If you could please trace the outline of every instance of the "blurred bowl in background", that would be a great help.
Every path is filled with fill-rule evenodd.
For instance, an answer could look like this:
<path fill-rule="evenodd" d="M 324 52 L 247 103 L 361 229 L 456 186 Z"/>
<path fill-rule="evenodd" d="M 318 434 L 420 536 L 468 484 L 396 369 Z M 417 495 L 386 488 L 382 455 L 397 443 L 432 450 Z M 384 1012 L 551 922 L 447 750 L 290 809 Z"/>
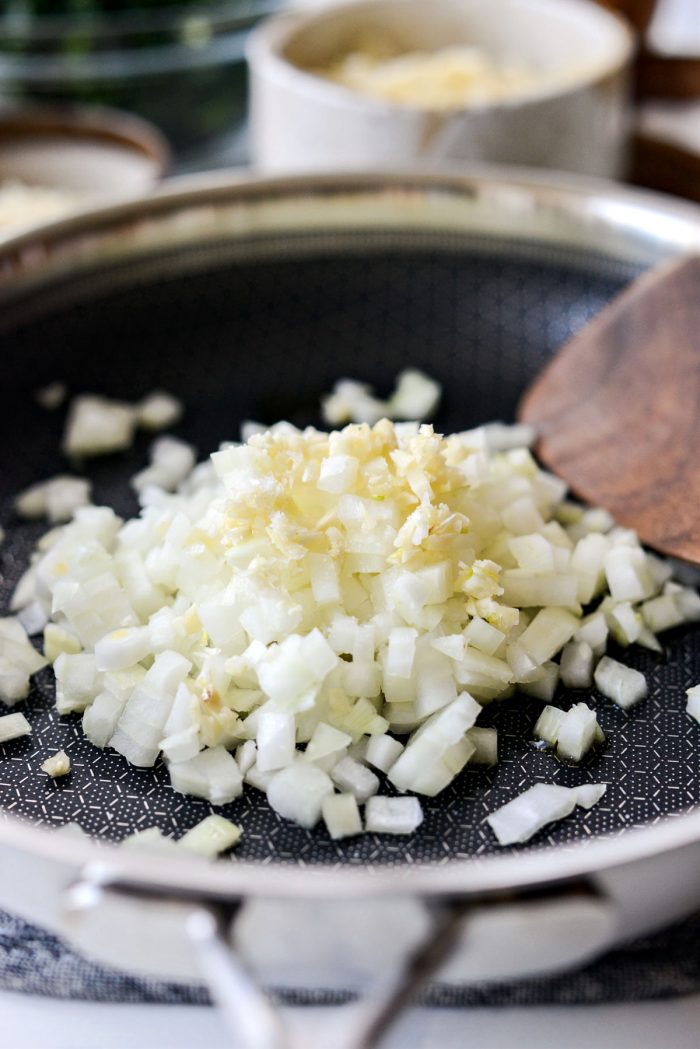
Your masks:
<path fill-rule="evenodd" d="M 0 111 L 0 182 L 13 181 L 65 190 L 84 196 L 109 196 L 145 193 L 164 176 L 170 161 L 170 152 L 166 141 L 159 131 L 147 122 L 131 115 L 108 109 L 68 110 L 30 107 L 26 109 Z"/>
<path fill-rule="evenodd" d="M 74 14 L 27 14 L 27 10 L 54 11 L 60 6 L 56 2 L 28 0 L 22 5 L 2 5 L 10 9 L 0 16 L 0 103 L 26 101 L 108 106 L 140 114 L 161 129 L 184 165 L 199 151 L 211 149 L 216 140 L 234 136 L 245 123 L 247 82 L 244 49 L 248 33 L 259 19 L 280 7 L 278 0 L 222 0 L 218 3 L 183 2 L 139 9 L 135 0 L 110 11 L 100 10 L 104 5 L 85 1 L 84 11 Z"/>
<path fill-rule="evenodd" d="M 635 39 L 625 22 L 589 0 L 361 0 L 341 6 L 279 15 L 252 32 L 247 51 L 251 69 L 250 135 L 253 164 L 266 171 L 393 167 L 417 162 L 430 165 L 470 161 L 542 166 L 598 176 L 618 177 L 624 172 L 629 138 L 628 89 Z M 507 98 L 484 99 L 471 105 L 430 108 L 388 101 L 352 90 L 315 73 L 364 48 L 370 38 L 395 55 L 437 51 L 457 45 L 474 46 L 496 66 L 516 63 L 534 71 L 533 81 Z"/>
<path fill-rule="evenodd" d="M 106 201 L 145 194 L 153 188 L 166 172 L 170 159 L 168 144 L 157 129 L 140 118 L 107 109 L 75 110 L 30 107 L 25 109 L 0 111 L 0 237 L 16 231 L 17 226 L 34 225 L 82 208 L 95 206 Z"/>

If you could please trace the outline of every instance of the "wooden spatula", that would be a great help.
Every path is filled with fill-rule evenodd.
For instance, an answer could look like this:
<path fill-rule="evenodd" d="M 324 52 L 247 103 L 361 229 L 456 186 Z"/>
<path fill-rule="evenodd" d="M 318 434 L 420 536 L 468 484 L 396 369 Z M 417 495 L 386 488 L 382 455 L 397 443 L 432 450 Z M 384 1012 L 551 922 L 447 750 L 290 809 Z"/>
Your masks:
<path fill-rule="evenodd" d="M 571 485 L 572 492 L 589 503 L 607 508 L 619 523 L 636 530 L 642 540 L 662 552 L 700 564 L 700 257 L 694 257 L 660 267 L 636 281 L 565 345 L 523 397 L 519 410 L 520 420 L 535 425 L 540 436 L 536 451 L 543 462 Z"/>

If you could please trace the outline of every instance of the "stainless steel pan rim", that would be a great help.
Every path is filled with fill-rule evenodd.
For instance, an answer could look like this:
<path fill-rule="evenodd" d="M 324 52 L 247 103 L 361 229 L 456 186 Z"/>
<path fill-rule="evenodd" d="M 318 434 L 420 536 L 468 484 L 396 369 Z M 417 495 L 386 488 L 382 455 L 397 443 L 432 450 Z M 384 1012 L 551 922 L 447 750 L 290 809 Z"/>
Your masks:
<path fill-rule="evenodd" d="M 226 236 L 249 236 L 275 229 L 329 229 L 349 218 L 359 224 L 433 229 L 442 227 L 479 230 L 479 201 L 499 202 L 517 236 L 568 244 L 574 234 L 577 244 L 646 264 L 700 248 L 700 209 L 659 196 L 593 180 L 529 172 L 479 168 L 469 172 L 430 174 L 419 171 L 263 179 L 248 175 L 207 176 L 173 181 L 149 198 L 88 212 L 10 239 L 0 247 L 0 300 L 11 303 L 17 294 L 53 275 L 75 271 L 96 258 L 120 258 L 163 244 L 175 246 L 224 229 Z M 625 865 L 700 842 L 700 811 L 688 811 L 658 824 L 564 850 L 548 848 L 522 856 L 491 856 L 477 861 L 451 860 L 428 868 L 332 869 L 332 877 L 322 877 L 323 870 L 258 866 L 251 864 L 208 864 L 184 857 L 166 868 L 157 855 L 127 852 L 35 828 L 9 816 L 0 823 L 0 844 L 75 867 L 88 867 L 97 881 L 135 885 L 168 893 L 203 892 L 218 898 L 240 895 L 330 896 L 396 893 L 398 883 L 407 891 L 433 894 L 468 893 L 480 894 L 551 883 Z"/>
<path fill-rule="evenodd" d="M 0 825 L 0 844 L 47 861 L 79 869 L 94 883 L 175 897 L 204 896 L 214 901 L 246 897 L 347 899 L 417 894 L 437 897 L 457 894 L 479 897 L 511 891 L 516 892 L 586 878 L 700 843 L 700 811 L 692 811 L 651 827 L 631 830 L 620 837 L 602 839 L 568 850 L 547 848 L 520 856 L 491 856 L 476 863 L 466 860 L 450 860 L 438 866 L 395 868 L 304 868 L 282 865 L 270 866 L 236 863 L 212 863 L 182 854 L 175 864 L 169 854 L 167 865 L 156 852 L 125 850 L 113 845 L 98 846 L 86 839 L 45 831 L 8 816 Z"/>
<path fill-rule="evenodd" d="M 211 238 L 255 235 L 275 230 L 324 230 L 350 219 L 359 227 L 467 230 L 497 236 L 507 231 L 517 237 L 597 249 L 602 254 L 619 254 L 632 263 L 647 264 L 700 248 L 700 207 L 666 196 L 587 177 L 520 168 L 470 165 L 468 172 L 446 170 L 438 174 L 416 168 L 409 172 L 379 172 L 261 177 L 237 171 L 177 178 L 167 181 L 147 197 L 84 211 L 34 230 L 0 238 L 0 297 L 4 298 L 29 279 L 50 275 L 57 269 L 77 269 L 89 260 L 135 254 L 150 247 L 184 244 L 202 234 Z M 478 209 L 485 204 L 501 206 L 508 219 L 501 230 L 483 222 Z"/>

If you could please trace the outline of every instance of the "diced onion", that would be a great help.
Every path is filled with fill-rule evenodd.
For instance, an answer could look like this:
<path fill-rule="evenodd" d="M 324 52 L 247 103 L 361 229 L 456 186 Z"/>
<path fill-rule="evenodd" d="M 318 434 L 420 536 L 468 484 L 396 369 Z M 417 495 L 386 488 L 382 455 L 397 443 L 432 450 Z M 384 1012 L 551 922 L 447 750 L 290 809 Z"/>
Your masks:
<path fill-rule="evenodd" d="M 599 797 L 595 797 L 596 789 L 571 788 L 550 784 L 538 783 L 489 815 L 487 819 L 501 845 L 508 845 L 526 842 L 549 823 L 562 819 L 571 814 L 577 804 L 587 808 L 602 796 L 606 785 L 596 785 Z"/>
<path fill-rule="evenodd" d="M 118 721 L 126 702 L 125 698 L 108 691 L 103 691 L 98 694 L 84 712 L 82 725 L 85 736 L 95 745 L 102 748 L 108 744 L 115 732 Z"/>
<path fill-rule="evenodd" d="M 125 627 L 112 632 L 106 635 L 95 644 L 95 666 L 100 671 L 111 671 L 124 669 L 137 664 L 151 652 L 151 641 L 149 632 L 146 627 Z"/>
<path fill-rule="evenodd" d="M 649 596 L 654 584 L 650 583 L 648 570 L 645 564 L 646 556 L 642 550 L 636 547 L 622 546 L 617 546 L 608 551 L 604 561 L 605 573 L 612 598 L 615 602 L 634 601 L 639 601 Z"/>
<path fill-rule="evenodd" d="M 476 615 L 469 623 L 463 632 L 463 637 L 468 644 L 487 655 L 495 655 L 504 642 L 506 637 L 505 633 Z"/>
<path fill-rule="evenodd" d="M 630 602 L 623 602 L 610 609 L 607 617 L 613 637 L 620 645 L 625 646 L 633 643 L 638 640 L 642 627 L 641 616 L 635 612 Z"/>
<path fill-rule="evenodd" d="M 404 745 L 398 740 L 386 734 L 371 736 L 366 746 L 366 759 L 368 763 L 383 773 L 388 773 L 404 749 Z"/>
<path fill-rule="evenodd" d="M 596 740 L 598 726 L 596 714 L 584 703 L 577 703 L 566 712 L 559 725 L 556 740 L 557 752 L 559 756 L 574 762 L 580 762 Z"/>
<path fill-rule="evenodd" d="M 367 803 L 365 811 L 365 828 L 370 833 L 377 833 L 402 835 L 414 833 L 423 821 L 423 813 L 419 800 L 414 797 L 387 797 L 373 796 Z"/>
<path fill-rule="evenodd" d="M 153 443 L 150 465 L 134 479 L 142 509 L 139 517 L 124 523 L 106 507 L 78 506 L 69 522 L 43 537 L 12 598 L 20 619 L 0 620 L 0 695 L 8 704 L 27 695 L 30 675 L 45 665 L 25 633 L 44 631 L 45 654 L 54 664 L 58 712 L 82 712 L 84 733 L 98 747 L 110 746 L 138 767 L 151 767 L 163 754 L 173 789 L 221 806 L 239 797 L 244 782 L 264 791 L 277 813 L 310 828 L 323 816 L 332 837 L 360 833 L 359 804 L 366 804 L 366 828 L 375 833 L 411 833 L 422 819 L 418 799 L 379 797 L 381 772 L 397 791 L 436 796 L 470 763 L 496 764 L 497 731 L 477 724 L 483 705 L 523 692 L 548 703 L 534 730 L 569 761 L 580 761 L 602 735 L 593 711 L 581 703 L 564 712 L 555 707 L 557 688 L 590 688 L 594 660 L 596 687 L 624 707 L 647 693 L 643 676 L 604 656 L 609 632 L 620 643 L 658 646 L 654 631 L 700 618 L 700 597 L 672 579 L 668 564 L 644 552 L 635 534 L 615 527 L 608 514 L 567 502 L 564 482 L 541 470 L 527 448 L 534 433 L 498 424 L 444 437 L 414 419 L 394 425 L 381 415 L 432 412 L 440 389 L 417 372 L 399 375 L 395 395 L 383 403 L 363 384 L 342 381 L 325 404 L 333 415 L 374 420 L 331 433 L 279 423 L 268 430 L 250 426 L 247 444 L 226 444 L 197 467 L 193 447 L 168 436 Z M 70 409 L 66 445 L 71 455 L 87 455 L 127 446 L 137 425 L 156 428 L 174 421 L 182 406 L 168 395 L 152 394 L 135 407 L 88 396 L 77 398 Z M 31 512 L 52 513 L 46 488 L 27 499 Z M 58 491 L 66 514 L 66 488 Z"/>
<path fill-rule="evenodd" d="M 86 653 L 73 655 L 62 652 L 54 662 L 54 671 L 56 678 L 56 706 L 59 713 L 81 712 L 92 702 L 99 688 L 100 678 L 94 655 Z"/>
<path fill-rule="evenodd" d="M 382 418 L 412 420 L 429 418 L 435 411 L 441 396 L 440 385 L 416 369 L 409 369 L 399 374 L 395 390 L 385 403 L 375 397 L 369 385 L 346 379 L 338 381 L 331 394 L 322 399 L 322 413 L 324 421 L 334 426 L 349 422 L 374 424 Z"/>
<path fill-rule="evenodd" d="M 77 509 L 88 505 L 90 501 L 91 483 L 85 479 L 63 475 L 59 475 L 49 480 L 32 486 L 19 494 L 15 499 L 15 509 L 19 516 L 30 519 L 46 516 L 51 523 L 58 523 L 70 520 Z"/>
<path fill-rule="evenodd" d="M 607 789 L 607 783 L 602 783 L 598 784 L 583 784 L 576 788 L 576 804 L 588 810 L 600 801 Z"/>
<path fill-rule="evenodd" d="M 126 449 L 131 446 L 137 419 L 136 412 L 130 405 L 94 395 L 87 394 L 76 397 L 71 403 L 62 445 L 64 453 L 71 458 L 80 458 L 101 455 Z"/>
<path fill-rule="evenodd" d="M 571 638 L 577 629 L 579 624 L 576 617 L 564 609 L 547 607 L 541 610 L 529 625 L 519 639 L 519 644 L 538 666 L 552 658 Z"/>
<path fill-rule="evenodd" d="M 70 758 L 63 750 L 46 759 L 42 764 L 41 769 L 52 778 L 57 778 L 67 775 L 71 769 L 71 762 Z"/>
<path fill-rule="evenodd" d="M 696 622 L 700 620 L 700 596 L 696 591 L 686 587 L 681 587 L 676 591 L 674 591 L 674 601 L 681 612 L 685 622 Z"/>
<path fill-rule="evenodd" d="M 319 722 L 315 727 L 307 746 L 304 755 L 306 759 L 318 765 L 326 771 L 330 771 L 347 752 L 353 741 L 352 736 L 324 722 Z"/>
<path fill-rule="evenodd" d="M 236 751 L 235 757 L 242 775 L 245 777 L 256 761 L 257 749 L 255 742 L 248 739 L 245 743 L 240 744 Z"/>
<path fill-rule="evenodd" d="M 32 730 L 31 726 L 24 715 L 20 713 L 14 713 L 12 714 L 0 716 L 0 744 L 11 741 L 26 735 L 31 734 Z"/>
<path fill-rule="evenodd" d="M 202 797 L 216 805 L 226 804 L 239 796 L 242 790 L 242 776 L 240 770 L 233 757 L 222 746 L 205 750 L 187 761 L 170 763 L 169 768 L 170 779 L 174 790 L 183 793 Z"/>
<path fill-rule="evenodd" d="M 23 625 L 17 617 L 0 618 L 0 700 L 10 707 L 28 696 L 30 684 L 30 677 L 45 666 L 47 662 L 33 647 Z"/>
<path fill-rule="evenodd" d="M 533 729 L 533 733 L 537 738 L 542 740 L 552 746 L 556 745 L 560 727 L 565 716 L 565 712 L 559 708 L 547 704 L 543 709 Z"/>
<path fill-rule="evenodd" d="M 257 789 L 267 793 L 270 784 L 276 773 L 274 772 L 262 772 L 258 769 L 256 761 L 248 769 L 245 774 L 245 781 L 249 784 Z"/>
<path fill-rule="evenodd" d="M 585 619 L 575 633 L 574 637 L 575 641 L 588 644 L 595 656 L 600 657 L 605 651 L 608 634 L 608 628 L 605 616 L 602 612 L 596 612 Z"/>
<path fill-rule="evenodd" d="M 264 709 L 260 714 L 256 739 L 257 749 L 257 766 L 261 772 L 277 770 L 293 763 L 295 756 L 295 722 L 293 714 Z"/>
<path fill-rule="evenodd" d="M 478 765 L 495 766 L 498 760 L 498 733 L 495 728 L 473 727 L 467 731 L 466 738 L 475 748 L 470 760 L 472 764 Z"/>
<path fill-rule="evenodd" d="M 292 820 L 307 828 L 314 826 L 320 819 L 324 797 L 333 794 L 333 783 L 326 773 L 312 764 L 296 760 L 294 764 L 273 775 L 267 790 L 268 800 L 271 806 L 279 815 Z"/>
<path fill-rule="evenodd" d="M 48 613 L 44 606 L 38 601 L 33 601 L 21 609 L 17 612 L 17 618 L 30 638 L 39 634 L 44 630 L 48 623 Z"/>
<path fill-rule="evenodd" d="M 169 492 L 174 491 L 190 474 L 196 462 L 196 452 L 190 444 L 175 438 L 166 436 L 156 440 L 150 448 L 150 465 L 132 478 L 132 485 L 139 493 L 151 486 Z"/>
<path fill-rule="evenodd" d="M 82 458 L 107 454 L 132 447 L 136 426 L 153 431 L 163 429 L 179 421 L 183 413 L 183 403 L 165 391 L 153 391 L 135 405 L 92 394 L 83 394 L 74 398 L 70 406 L 62 444 L 64 453 L 71 458 Z M 49 408 L 58 407 L 67 393 L 63 384 L 53 384 L 39 393 L 42 405 Z"/>
<path fill-rule="evenodd" d="M 397 379 L 397 385 L 388 402 L 386 414 L 388 418 L 408 420 L 423 420 L 431 417 L 435 411 L 440 400 L 442 391 L 439 384 L 416 369 L 409 369 L 401 372 Z"/>
<path fill-rule="evenodd" d="M 331 778 L 336 786 L 342 791 L 352 794 L 361 805 L 379 791 L 379 781 L 375 774 L 359 762 L 348 756 L 341 759 L 330 771 Z"/>
<path fill-rule="evenodd" d="M 136 406 L 137 425 L 147 430 L 160 430 L 170 427 L 180 420 L 184 411 L 183 403 L 179 399 L 164 391 L 153 391 L 140 401 Z"/>
<path fill-rule="evenodd" d="M 384 663 L 384 673 L 390 676 L 406 679 L 410 678 L 412 672 L 415 655 L 417 632 L 413 627 L 394 627 L 389 634 L 386 655 Z"/>
<path fill-rule="evenodd" d="M 120 843 L 121 847 L 130 848 L 143 848 L 161 850 L 170 850 L 175 847 L 175 842 L 171 839 L 165 836 L 158 827 L 152 826 L 138 831 L 124 838 Z"/>
<path fill-rule="evenodd" d="M 386 413 L 386 404 L 374 397 L 369 385 L 351 380 L 339 380 L 331 394 L 322 398 L 321 408 L 324 421 L 334 426 L 350 422 L 373 424 L 380 420 Z"/>
<path fill-rule="evenodd" d="M 519 684 L 520 691 L 548 703 L 553 699 L 559 679 L 559 667 L 556 663 L 549 661 L 536 669 L 531 678 Z"/>
<path fill-rule="evenodd" d="M 687 700 L 687 713 L 697 721 L 700 723 L 700 685 L 696 685 L 686 690 Z"/>
<path fill-rule="evenodd" d="M 342 794 L 325 795 L 322 802 L 322 816 L 330 837 L 335 840 L 356 835 L 362 832 L 362 822 L 356 798 L 352 793 Z"/>
<path fill-rule="evenodd" d="M 643 603 L 641 607 L 641 612 L 645 623 L 654 633 L 666 630 L 684 623 L 685 617 L 674 594 L 664 594 L 651 599 Z"/>
<path fill-rule="evenodd" d="M 443 709 L 434 714 L 421 726 L 390 770 L 388 778 L 399 791 L 410 790 L 432 796 L 444 789 L 472 756 L 476 749 L 466 736 L 466 732 L 474 725 L 480 709 L 478 704 L 469 694 L 463 693 Z"/>
<path fill-rule="evenodd" d="M 606 656 L 601 659 L 595 671 L 594 678 L 596 686 L 601 693 L 621 707 L 627 709 L 647 696 L 647 684 L 643 674 L 636 670 L 625 666 L 617 661 Z"/>
<path fill-rule="evenodd" d="M 562 682 L 566 688 L 590 688 L 593 676 L 593 651 L 590 645 L 584 641 L 571 641 L 563 649 L 560 661 L 560 674 Z"/>
<path fill-rule="evenodd" d="M 242 834 L 241 828 L 232 822 L 217 814 L 211 814 L 193 827 L 179 840 L 178 845 L 190 851 L 208 858 L 212 858 L 236 845 L 240 839 Z"/>
<path fill-rule="evenodd" d="M 520 448 L 528 448 L 534 445 L 537 438 L 536 430 L 528 424 L 507 425 L 501 422 L 494 422 L 485 425 L 482 429 L 485 436 L 487 446 L 490 451 L 495 452 L 507 451 Z"/>

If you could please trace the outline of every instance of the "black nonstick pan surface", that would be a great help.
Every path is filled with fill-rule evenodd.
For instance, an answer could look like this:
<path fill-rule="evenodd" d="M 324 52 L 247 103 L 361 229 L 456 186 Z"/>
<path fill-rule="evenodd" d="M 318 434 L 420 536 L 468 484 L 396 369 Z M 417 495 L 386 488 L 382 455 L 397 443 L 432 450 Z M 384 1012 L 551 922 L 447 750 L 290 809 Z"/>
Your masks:
<path fill-rule="evenodd" d="M 171 248 L 94 266 L 77 276 L 56 277 L 39 292 L 27 291 L 5 304 L 0 313 L 0 518 L 7 537 L 0 547 L 0 597 L 3 611 L 43 527 L 18 521 L 12 509 L 12 497 L 26 485 L 66 470 L 59 446 L 65 412 L 47 413 L 35 404 L 33 390 L 60 379 L 75 393 L 89 391 L 134 401 L 156 387 L 172 391 L 186 402 L 186 416 L 174 432 L 195 444 L 202 458 L 223 440 L 237 439 L 242 419 L 318 423 L 319 398 L 343 375 L 366 380 L 386 395 L 399 369 L 416 365 L 441 382 L 445 392 L 435 423 L 445 433 L 493 419 L 512 419 L 520 394 L 553 352 L 637 274 L 636 266 L 589 251 L 440 232 L 337 231 L 332 237 L 297 234 Z M 499 851 L 484 816 L 537 781 L 561 783 L 608 782 L 608 793 L 591 812 L 577 814 L 539 834 L 527 848 L 561 845 L 658 821 L 700 801 L 700 728 L 686 715 L 684 689 L 700 681 L 700 631 L 684 630 L 666 636 L 663 657 L 632 648 L 622 657 L 649 677 L 649 699 L 627 714 L 595 693 L 561 693 L 555 702 L 587 701 L 595 707 L 608 744 L 580 768 L 569 768 L 533 746 L 529 735 L 542 704 L 521 695 L 490 707 L 480 722 L 499 728 L 500 761 L 496 769 L 467 768 L 440 797 L 422 799 L 426 820 L 415 834 L 406 838 L 370 835 L 333 843 L 321 825 L 309 832 L 278 817 L 254 788 L 220 811 L 242 825 L 245 832 L 232 860 L 352 865 L 437 863 Z M 207 803 L 172 792 L 164 766 L 136 770 L 114 751 L 101 751 L 83 739 L 78 716 L 59 718 L 53 709 L 52 672 L 42 670 L 24 709 L 34 728 L 33 736 L 0 746 L 0 808 L 52 828 L 74 821 L 93 837 L 115 841 L 152 824 L 177 837 L 211 811 Z M 131 452 L 96 460 L 85 470 L 94 483 L 94 499 L 130 516 L 138 510 L 127 479 L 145 463 L 149 438 L 142 434 Z M 55 749 L 67 749 L 74 765 L 69 778 L 55 782 L 39 772 L 40 763 Z"/>

